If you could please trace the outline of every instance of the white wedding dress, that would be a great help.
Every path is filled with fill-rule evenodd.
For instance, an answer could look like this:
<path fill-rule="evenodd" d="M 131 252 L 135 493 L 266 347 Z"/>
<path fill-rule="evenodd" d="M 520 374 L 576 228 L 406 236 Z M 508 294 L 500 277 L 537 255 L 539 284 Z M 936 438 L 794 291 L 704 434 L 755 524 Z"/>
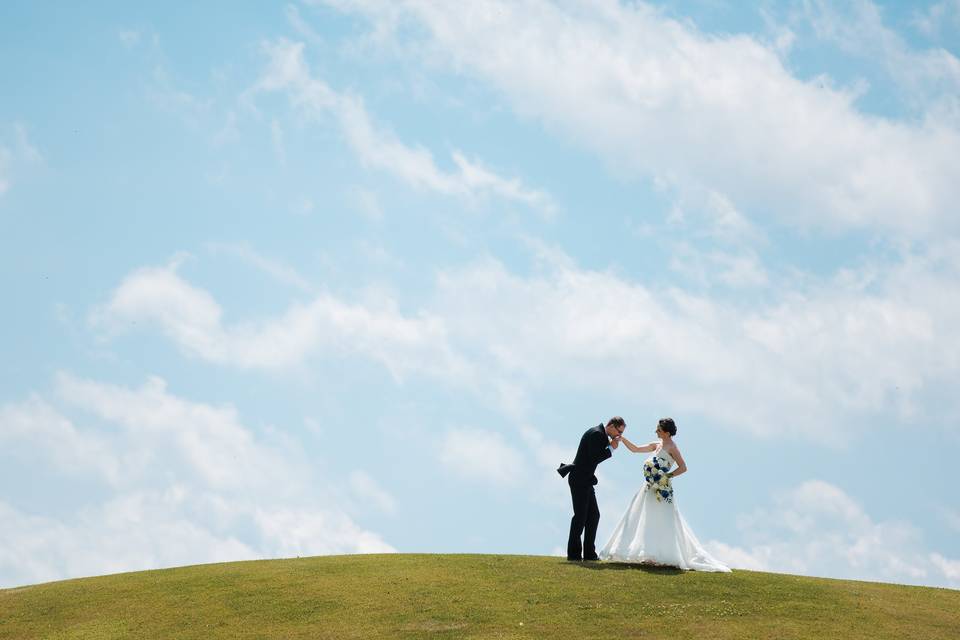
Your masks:
<path fill-rule="evenodd" d="M 729 568 L 708 554 L 684 520 L 672 497 L 672 487 L 670 491 L 670 499 L 657 500 L 656 489 L 646 483 L 637 493 L 606 544 L 600 552 L 599 557 L 604 560 L 678 567 L 682 569 L 713 572 L 731 572 Z M 646 462 L 658 458 L 660 466 L 666 463 L 667 471 L 676 464 L 669 453 L 658 448 Z"/>

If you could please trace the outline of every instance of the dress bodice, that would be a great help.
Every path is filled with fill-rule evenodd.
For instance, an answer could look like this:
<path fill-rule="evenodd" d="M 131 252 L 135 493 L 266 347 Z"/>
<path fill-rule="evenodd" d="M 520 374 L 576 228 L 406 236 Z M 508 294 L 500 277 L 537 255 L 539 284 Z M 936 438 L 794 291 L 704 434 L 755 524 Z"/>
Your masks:
<path fill-rule="evenodd" d="M 668 463 L 668 469 L 674 465 L 675 461 L 672 457 L 670 453 L 662 449 L 662 447 L 656 450 L 651 458 L 657 458 Z"/>

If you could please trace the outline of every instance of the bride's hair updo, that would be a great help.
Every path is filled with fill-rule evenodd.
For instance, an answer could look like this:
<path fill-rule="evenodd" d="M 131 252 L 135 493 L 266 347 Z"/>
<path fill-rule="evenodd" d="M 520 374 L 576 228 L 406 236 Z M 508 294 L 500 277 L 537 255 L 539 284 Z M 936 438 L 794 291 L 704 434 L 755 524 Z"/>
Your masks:
<path fill-rule="evenodd" d="M 670 434 L 671 436 L 675 436 L 677 432 L 677 428 L 673 419 L 668 417 L 660 419 L 658 423 L 659 428 L 663 431 Z"/>

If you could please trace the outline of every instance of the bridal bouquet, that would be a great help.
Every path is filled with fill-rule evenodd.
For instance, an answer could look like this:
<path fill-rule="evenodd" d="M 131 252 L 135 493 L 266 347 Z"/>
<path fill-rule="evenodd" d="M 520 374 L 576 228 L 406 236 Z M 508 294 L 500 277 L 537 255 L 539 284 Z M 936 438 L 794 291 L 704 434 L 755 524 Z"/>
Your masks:
<path fill-rule="evenodd" d="M 667 474 L 671 463 L 654 456 L 644 463 L 644 475 L 647 486 L 647 490 L 653 491 L 657 501 L 665 501 L 672 504 L 673 495 L 673 491 L 669 476 Z"/>

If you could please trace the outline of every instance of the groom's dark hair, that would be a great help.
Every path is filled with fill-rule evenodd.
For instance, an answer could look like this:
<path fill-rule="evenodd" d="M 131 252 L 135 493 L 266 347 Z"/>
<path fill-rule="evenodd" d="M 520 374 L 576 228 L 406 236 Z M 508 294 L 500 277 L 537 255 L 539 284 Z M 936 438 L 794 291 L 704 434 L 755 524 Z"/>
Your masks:
<path fill-rule="evenodd" d="M 613 426 L 619 429 L 625 428 L 626 424 L 624 419 L 620 416 L 616 416 L 611 418 L 608 422 L 606 426 L 608 427 Z"/>

